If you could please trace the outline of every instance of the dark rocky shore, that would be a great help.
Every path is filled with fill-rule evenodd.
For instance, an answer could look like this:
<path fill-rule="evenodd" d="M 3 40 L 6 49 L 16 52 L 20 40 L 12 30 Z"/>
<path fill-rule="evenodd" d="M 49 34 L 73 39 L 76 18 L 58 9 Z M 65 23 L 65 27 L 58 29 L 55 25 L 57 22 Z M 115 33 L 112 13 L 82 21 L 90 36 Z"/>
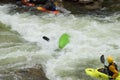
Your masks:
<path fill-rule="evenodd" d="M 108 12 L 109 13 L 119 12 L 120 10 L 120 0 L 88 0 L 82 1 L 84 0 L 79 0 L 79 2 L 78 2 L 71 0 L 72 1 L 67 0 L 66 2 L 65 0 L 66 4 L 70 5 L 69 6 L 66 6 L 66 8 L 73 12 L 77 13 L 81 13 L 82 12 L 86 14 L 86 13 L 90 12 L 94 13 L 93 14 L 97 12 L 99 14 L 103 14 Z M 72 7 L 74 9 L 72 9 L 70 8 Z M 70 4 L 74 5 L 72 6 L 70 6 L 72 5 Z M 70 3 L 68 2 L 72 2 Z"/>
<path fill-rule="evenodd" d="M 74 8 L 72 8 L 76 10 L 79 9 L 82 10 L 82 9 L 87 10 L 96 10 L 99 9 L 99 10 L 103 9 L 101 10 L 105 9 L 113 11 L 120 11 L 120 0 L 63 0 L 63 3 L 65 7 L 71 10 L 72 6 L 69 6 L 70 5 L 75 5 L 72 7 L 76 7 Z M 3 4 L 10 3 L 11 3 L 15 4 L 17 0 L 0 0 L 0 3 L 5 3 Z M 76 9 L 75 8 L 76 8 L 78 8 Z"/>
<path fill-rule="evenodd" d="M 117 12 L 119 13 L 120 11 L 120 0 L 63 0 L 63 2 L 64 8 L 70 11 L 71 11 L 72 14 L 78 14 L 87 15 L 85 14 L 89 15 L 98 16 L 98 15 L 107 16 L 111 15 Z M 28 12 L 31 14 L 35 14 L 35 15 L 40 13 L 42 13 L 35 8 L 31 7 L 23 7 L 17 6 L 19 7 L 11 7 L 14 9 L 11 9 L 10 13 L 19 12 L 19 13 Z M 18 0 L 1 0 L 0 3 L 1 4 L 7 4 L 9 3 L 16 4 L 16 1 Z"/>

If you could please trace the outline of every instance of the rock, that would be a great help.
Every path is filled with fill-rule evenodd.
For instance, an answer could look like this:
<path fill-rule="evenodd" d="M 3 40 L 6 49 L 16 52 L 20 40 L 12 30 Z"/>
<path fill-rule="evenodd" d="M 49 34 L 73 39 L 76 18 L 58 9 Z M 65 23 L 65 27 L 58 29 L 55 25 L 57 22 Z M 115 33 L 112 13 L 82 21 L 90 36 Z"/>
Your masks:
<path fill-rule="evenodd" d="M 90 10 L 99 9 L 102 7 L 102 2 L 98 1 L 94 1 L 94 2 L 89 3 L 85 5 L 85 8 Z"/>
<path fill-rule="evenodd" d="M 15 72 L 15 73 L 17 80 L 49 80 L 45 75 L 45 74 L 42 68 L 37 69 L 35 68 L 25 68 L 27 69 L 22 69 Z"/>
<path fill-rule="evenodd" d="M 109 10 L 114 12 L 119 11 L 120 11 L 120 0 L 112 0 L 108 1 L 104 1 L 103 6 L 104 7 L 105 7 Z"/>
<path fill-rule="evenodd" d="M 110 6 L 110 9 L 113 11 L 120 11 L 120 4 L 117 4 Z"/>

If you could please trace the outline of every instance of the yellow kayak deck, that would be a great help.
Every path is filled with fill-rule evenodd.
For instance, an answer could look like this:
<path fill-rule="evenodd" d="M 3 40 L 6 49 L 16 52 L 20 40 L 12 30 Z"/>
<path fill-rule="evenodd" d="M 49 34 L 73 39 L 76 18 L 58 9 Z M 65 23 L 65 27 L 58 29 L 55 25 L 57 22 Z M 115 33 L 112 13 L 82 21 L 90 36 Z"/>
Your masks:
<path fill-rule="evenodd" d="M 97 70 L 99 69 L 87 68 L 85 70 L 86 74 L 92 77 L 99 78 L 103 80 L 109 80 L 109 78 L 109 77 L 111 77 L 106 74 L 99 71 Z M 114 80 L 120 80 L 120 73 L 119 71 L 119 76 Z"/>

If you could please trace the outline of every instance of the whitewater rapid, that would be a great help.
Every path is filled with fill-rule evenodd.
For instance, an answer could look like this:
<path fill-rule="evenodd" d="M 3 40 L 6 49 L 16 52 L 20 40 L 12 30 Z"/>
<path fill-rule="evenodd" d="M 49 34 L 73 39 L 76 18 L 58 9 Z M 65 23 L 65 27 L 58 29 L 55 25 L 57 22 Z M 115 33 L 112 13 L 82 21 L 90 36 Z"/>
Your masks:
<path fill-rule="evenodd" d="M 8 12 L 12 9 L 9 7 L 14 6 L 10 4 L 8 5 L 1 5 L 0 8 L 0 23 L 5 24 L 3 27 L 9 28 L 10 32 L 9 30 L 6 34 L 4 31 L 0 33 L 4 37 L 7 35 L 11 35 L 17 37 L 16 41 L 11 42 L 7 42 L 7 40 L 3 41 L 0 42 L 0 70 L 5 70 L 10 68 L 14 70 L 14 69 L 18 68 L 31 67 L 37 64 L 41 64 L 44 66 L 44 70 L 47 77 L 51 80 L 94 80 L 86 75 L 85 74 L 84 69 L 88 67 L 96 68 L 104 66 L 100 63 L 99 57 L 103 54 L 107 57 L 109 55 L 113 56 L 120 67 L 119 60 L 120 60 L 120 56 L 118 56 L 120 53 L 120 14 L 114 14 L 110 16 L 98 17 L 87 15 L 81 16 L 83 15 L 72 15 L 72 14 L 65 16 L 64 14 L 56 15 L 50 14 L 46 14 L 32 15 L 26 12 L 24 13 L 18 13 L 18 12 L 11 14 Z M 59 37 L 64 33 L 66 33 L 70 35 L 70 43 L 63 49 L 62 50 L 58 50 L 58 45 Z M 45 40 L 41 37 L 46 36 L 51 40 L 49 42 Z M 5 39 L 9 39 L 11 38 L 7 38 Z"/>

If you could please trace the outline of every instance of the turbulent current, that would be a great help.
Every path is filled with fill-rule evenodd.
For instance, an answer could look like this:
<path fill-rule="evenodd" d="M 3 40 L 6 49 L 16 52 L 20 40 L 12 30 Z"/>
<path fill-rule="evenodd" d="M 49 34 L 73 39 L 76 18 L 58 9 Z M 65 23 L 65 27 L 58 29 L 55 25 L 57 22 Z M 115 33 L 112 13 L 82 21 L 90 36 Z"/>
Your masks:
<path fill-rule="evenodd" d="M 40 13 L 36 15 L 25 12 L 20 13 L 16 11 L 17 12 L 10 12 L 12 5 L 8 4 L 10 5 L 1 5 L 0 8 L 0 79 L 3 80 L 18 80 L 17 78 L 13 72 L 14 71 L 18 69 L 27 68 L 33 67 L 40 64 L 43 66 L 46 77 L 50 80 L 94 80 L 94 78 L 92 78 L 86 75 L 84 70 L 89 67 L 94 68 L 103 67 L 103 65 L 100 61 L 100 57 L 103 53 L 106 57 L 110 55 L 113 56 L 119 67 L 120 65 L 120 15 L 119 13 L 115 13 L 109 16 L 107 16 L 101 15 L 103 16 L 85 15 L 78 14 L 76 15 L 72 14 L 68 15 L 61 14 L 57 15 Z M 66 33 L 70 35 L 70 42 L 64 48 L 60 50 L 58 47 L 58 43 L 60 36 L 64 33 Z M 46 36 L 51 40 L 47 41 L 42 38 L 43 36 Z"/>

